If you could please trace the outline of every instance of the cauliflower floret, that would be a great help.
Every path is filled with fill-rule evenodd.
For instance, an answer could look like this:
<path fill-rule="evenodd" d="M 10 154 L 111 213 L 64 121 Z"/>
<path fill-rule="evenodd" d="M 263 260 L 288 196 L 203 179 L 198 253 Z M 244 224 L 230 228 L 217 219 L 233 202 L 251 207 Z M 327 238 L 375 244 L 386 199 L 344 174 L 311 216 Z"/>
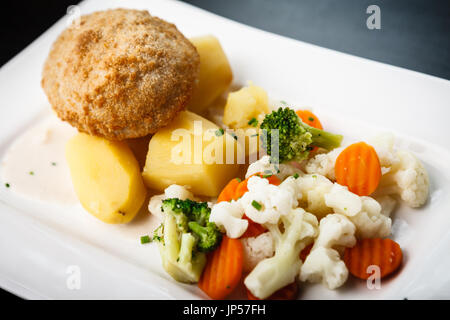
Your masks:
<path fill-rule="evenodd" d="M 281 215 L 290 212 L 296 203 L 298 196 L 286 188 L 281 188 L 277 186 L 270 184 L 268 180 L 257 176 L 253 176 L 247 182 L 248 191 L 238 200 L 244 209 L 245 214 L 252 220 L 260 224 L 269 223 L 277 223 Z"/>
<path fill-rule="evenodd" d="M 159 219 L 163 220 L 163 211 L 161 210 L 162 206 L 162 202 L 165 198 L 166 200 L 165 194 L 159 194 L 161 195 L 156 195 L 151 197 L 148 205 L 148 209 L 150 213 Z"/>
<path fill-rule="evenodd" d="M 300 281 L 321 282 L 330 289 L 334 289 L 341 286 L 346 280 L 348 275 L 348 271 L 345 265 L 341 260 L 338 250 L 347 247 L 353 247 L 356 243 L 355 233 L 356 229 L 354 224 L 346 217 L 340 214 L 330 214 L 321 220 L 319 226 L 319 235 L 314 244 L 301 269 L 300 276 Z"/>
<path fill-rule="evenodd" d="M 396 165 L 400 161 L 395 154 L 394 147 L 395 140 L 394 139 L 394 135 L 391 133 L 383 133 L 372 138 L 369 142 L 374 148 L 378 156 L 381 168 L 382 175 L 383 175 L 390 171 L 392 166 Z"/>
<path fill-rule="evenodd" d="M 427 171 L 422 164 L 414 155 L 409 152 L 401 150 L 396 153 L 399 160 L 399 162 L 391 167 L 391 171 L 382 176 L 376 195 L 387 195 L 398 194 L 407 205 L 411 207 L 420 207 L 426 202 L 429 192 L 429 179 Z"/>
<path fill-rule="evenodd" d="M 177 198 L 181 200 L 185 200 L 188 199 L 193 200 L 195 199 L 194 194 L 190 192 L 186 186 L 181 186 L 176 184 L 172 184 L 164 190 L 164 193 L 167 199 L 173 198 Z"/>
<path fill-rule="evenodd" d="M 189 191 L 187 186 L 182 186 L 174 184 L 166 188 L 163 194 L 152 196 L 149 202 L 148 208 L 149 212 L 157 217 L 162 220 L 164 214 L 161 209 L 162 205 L 162 201 L 165 199 L 174 198 L 179 198 L 180 200 L 184 200 L 188 199 L 193 200 L 197 200 L 191 192 Z"/>
<path fill-rule="evenodd" d="M 303 173 L 301 170 L 289 164 L 274 164 L 270 162 L 270 156 L 266 155 L 249 165 L 245 177 L 247 178 L 256 173 L 273 174 L 277 176 L 280 180 L 284 180 L 286 177 L 291 176 L 296 174 L 302 175 Z"/>
<path fill-rule="evenodd" d="M 302 195 L 300 187 L 296 178 L 295 178 L 291 176 L 287 178 L 279 185 L 280 189 L 290 193 L 292 196 L 292 204 L 293 208 L 298 207 L 299 202 L 302 198 Z"/>
<path fill-rule="evenodd" d="M 249 272 L 261 261 L 265 259 L 273 256 L 275 250 L 272 236 L 270 232 L 266 232 L 256 237 L 243 238 L 241 241 L 243 245 L 243 251 L 244 257 L 243 272 Z"/>
<path fill-rule="evenodd" d="M 388 195 L 386 195 L 382 196 L 374 197 L 375 200 L 380 204 L 381 208 L 381 214 L 385 215 L 385 216 L 389 217 L 394 210 L 397 204 L 397 201 L 392 197 Z"/>
<path fill-rule="evenodd" d="M 342 148 L 337 148 L 327 153 L 318 154 L 306 162 L 305 168 L 306 172 L 311 174 L 315 173 L 326 177 L 331 180 L 335 181 L 335 168 L 334 170 L 336 160 L 338 156 L 344 148 L 340 147 Z"/>
<path fill-rule="evenodd" d="M 275 252 L 274 256 L 260 261 L 247 277 L 244 281 L 245 286 L 249 289 L 252 294 L 260 299 L 265 299 L 276 291 L 285 286 L 294 282 L 300 271 L 302 263 L 300 257 L 300 253 L 307 245 L 311 243 L 318 233 L 318 222 L 316 217 L 300 208 L 290 210 L 290 211 L 280 217 L 280 221 L 273 224 L 265 224 L 274 239 Z"/>
<path fill-rule="evenodd" d="M 348 271 L 344 262 L 340 259 L 340 255 L 336 250 L 324 247 L 319 247 L 311 251 L 301 269 L 300 278 L 301 281 L 309 281 L 315 283 L 320 282 L 330 289 L 335 289 L 344 284 L 348 276 Z"/>
<path fill-rule="evenodd" d="M 326 205 L 332 208 L 334 212 L 342 214 L 348 217 L 356 226 L 356 236 L 360 238 L 385 237 L 391 233 L 391 220 L 389 217 L 382 214 L 380 205 L 377 201 L 370 197 L 365 196 L 361 197 L 349 191 L 348 188 L 335 183 L 330 193 L 325 195 L 325 201 Z"/>
<path fill-rule="evenodd" d="M 299 192 L 301 193 L 301 197 L 300 206 L 304 208 L 309 212 L 315 214 L 319 219 L 330 213 L 332 213 L 332 209 L 327 206 L 325 202 L 324 195 L 328 193 L 332 189 L 333 183 L 325 177 L 319 174 L 306 174 L 299 177 L 295 180 L 299 188 Z"/>
<path fill-rule="evenodd" d="M 349 191 L 347 187 L 335 183 L 330 190 L 331 191 L 324 196 L 326 205 L 334 209 L 334 212 L 343 214 L 347 216 L 353 216 L 357 214 L 361 211 L 362 206 L 362 202 L 359 196 Z"/>
<path fill-rule="evenodd" d="M 361 197 L 362 205 L 361 213 L 360 211 L 357 215 L 355 215 L 348 218 L 354 223 L 356 227 L 356 236 L 359 238 L 370 238 L 379 237 L 381 238 L 389 236 L 391 233 L 391 226 L 392 222 L 390 218 L 382 214 L 380 205 L 377 201 L 370 197 Z"/>
<path fill-rule="evenodd" d="M 248 220 L 245 219 L 241 219 L 244 213 L 244 210 L 240 203 L 235 201 L 228 202 L 223 200 L 222 202 L 215 204 L 212 208 L 210 216 L 210 221 L 215 223 L 221 230 L 226 232 L 227 236 L 230 238 L 239 238 L 246 230 L 248 226 Z"/>
<path fill-rule="evenodd" d="M 313 250 L 317 247 L 325 247 L 329 248 L 342 247 L 353 247 L 356 243 L 356 239 L 354 235 L 356 230 L 355 226 L 348 218 L 343 215 L 339 214 L 330 214 L 320 220 L 319 229 L 319 235 L 316 241 L 315 241 Z"/>

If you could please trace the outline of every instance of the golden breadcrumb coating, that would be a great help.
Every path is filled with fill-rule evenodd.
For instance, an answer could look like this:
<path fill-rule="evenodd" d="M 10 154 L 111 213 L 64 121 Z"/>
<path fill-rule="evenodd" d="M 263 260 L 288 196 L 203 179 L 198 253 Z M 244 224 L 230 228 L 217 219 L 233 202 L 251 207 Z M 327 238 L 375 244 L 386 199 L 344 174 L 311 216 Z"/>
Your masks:
<path fill-rule="evenodd" d="M 41 84 L 53 108 L 61 119 L 68 122 L 80 131 L 114 140 L 142 137 L 155 132 L 170 122 L 178 112 L 186 106 L 197 80 L 199 69 L 199 56 L 195 48 L 177 29 L 174 25 L 151 15 L 146 11 L 115 9 L 93 13 L 81 17 L 79 26 L 65 29 L 54 43 L 44 66 Z"/>

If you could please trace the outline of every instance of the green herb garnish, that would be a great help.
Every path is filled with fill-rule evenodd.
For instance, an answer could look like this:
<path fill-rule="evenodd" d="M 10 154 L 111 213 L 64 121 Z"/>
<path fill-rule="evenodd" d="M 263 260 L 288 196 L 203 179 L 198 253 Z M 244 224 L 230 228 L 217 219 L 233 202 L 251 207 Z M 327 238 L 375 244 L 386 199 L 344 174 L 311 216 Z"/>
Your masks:
<path fill-rule="evenodd" d="M 221 128 L 215 131 L 215 135 L 218 137 L 223 135 L 224 134 L 224 130 L 225 129 Z"/>
<path fill-rule="evenodd" d="M 10 188 L 10 184 L 9 183 L 5 183 L 5 187 L 8 188 Z"/>
<path fill-rule="evenodd" d="M 300 176 L 298 175 L 300 174 L 296 173 L 292 176 L 296 179 Z"/>
<path fill-rule="evenodd" d="M 261 204 L 254 200 L 253 200 L 251 204 L 252 204 L 253 207 L 259 211 L 261 210 L 262 206 Z"/>
<path fill-rule="evenodd" d="M 248 120 L 248 125 L 250 125 L 254 127 L 257 127 L 258 123 L 258 120 L 257 119 L 253 117 L 249 122 Z"/>
<path fill-rule="evenodd" d="M 147 235 L 143 236 L 140 237 L 141 244 L 151 243 L 150 242 L 152 241 L 150 237 Z"/>

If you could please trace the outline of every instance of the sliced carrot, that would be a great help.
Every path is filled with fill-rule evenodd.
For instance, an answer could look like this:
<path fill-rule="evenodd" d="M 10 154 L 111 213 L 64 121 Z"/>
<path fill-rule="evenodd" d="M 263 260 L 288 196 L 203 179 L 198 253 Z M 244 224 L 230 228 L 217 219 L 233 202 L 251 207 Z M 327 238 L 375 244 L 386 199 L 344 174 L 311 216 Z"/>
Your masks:
<path fill-rule="evenodd" d="M 205 292 L 210 298 L 219 300 L 227 297 L 236 287 L 239 283 L 242 275 L 243 257 L 243 250 L 241 241 L 238 239 L 232 239 L 224 236 L 219 247 L 208 255 L 208 260 L 199 282 L 198 284 L 199 288 Z"/>
<path fill-rule="evenodd" d="M 306 258 L 309 254 L 313 246 L 313 244 L 311 244 L 307 246 L 300 252 L 300 258 L 303 262 L 307 259 Z"/>
<path fill-rule="evenodd" d="M 243 196 L 248 190 L 247 184 L 249 179 L 254 176 L 257 175 L 268 180 L 270 184 L 277 185 L 281 184 L 281 180 L 275 175 L 266 176 L 261 173 L 256 173 L 244 180 L 237 186 L 234 198 L 236 200 Z"/>
<path fill-rule="evenodd" d="M 371 146 L 363 142 L 359 142 L 349 146 L 342 151 L 336 159 L 335 170 L 336 181 L 340 184 L 348 187 L 350 191 L 361 196 L 365 196 L 369 195 L 375 191 L 379 183 L 381 176 L 381 168 L 378 156 L 374 148 Z"/>
<path fill-rule="evenodd" d="M 296 281 L 280 289 L 264 300 L 293 300 L 297 299 L 299 290 L 299 286 L 297 282 Z M 246 287 L 247 295 L 248 299 L 251 300 L 261 300 L 253 295 Z"/>
<path fill-rule="evenodd" d="M 308 110 L 297 110 L 296 113 L 304 123 L 310 126 L 318 129 L 323 130 L 322 124 L 321 123 L 315 114 Z"/>
<path fill-rule="evenodd" d="M 221 192 L 218 197 L 217 202 L 227 201 L 231 201 L 234 197 L 235 192 L 237 187 L 241 181 L 237 178 L 234 178 L 227 184 Z"/>
<path fill-rule="evenodd" d="M 358 278 L 366 280 L 373 274 L 368 268 L 370 266 L 378 266 L 380 269 L 380 277 L 382 278 L 392 273 L 398 269 L 402 261 L 402 251 L 399 245 L 394 241 L 390 239 L 372 238 L 359 240 L 353 248 L 347 248 L 344 254 L 344 261 L 350 273 Z"/>
<path fill-rule="evenodd" d="M 263 226 L 262 225 L 255 222 L 249 218 L 245 215 L 242 218 L 248 220 L 248 226 L 246 230 L 242 236 L 240 237 L 243 238 L 252 237 L 256 237 L 267 231 L 267 229 Z"/>

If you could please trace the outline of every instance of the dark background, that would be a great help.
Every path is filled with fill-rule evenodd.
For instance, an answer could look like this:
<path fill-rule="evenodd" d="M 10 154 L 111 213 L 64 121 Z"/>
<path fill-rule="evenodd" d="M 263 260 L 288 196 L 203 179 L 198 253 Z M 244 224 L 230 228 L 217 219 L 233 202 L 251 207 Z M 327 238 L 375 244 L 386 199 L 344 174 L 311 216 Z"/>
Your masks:
<path fill-rule="evenodd" d="M 186 2 L 234 20 L 276 33 L 332 49 L 448 79 L 450 79 L 450 0 L 184 0 Z M 19 2 L 10 0 L 7 4 L 2 4 L 0 24 L 0 66 L 5 63 L 29 44 L 66 13 L 66 7 L 79 1 L 53 0 Z M 366 8 L 373 3 L 381 7 L 381 30 L 369 30 L 366 26 Z M 122 5 L 126 6 L 126 0 L 121 0 Z"/>
<path fill-rule="evenodd" d="M 433 75 L 450 80 L 450 0 L 307 0 L 184 0 L 189 3 L 234 20 L 262 29 L 321 46 L 382 62 Z M 0 66 L 5 63 L 22 50 L 66 13 L 67 7 L 79 1 L 42 0 L 40 1 L 13 1 L 3 2 L 0 12 Z M 381 8 L 381 30 L 369 30 L 366 26 L 366 8 L 373 3 Z M 0 299 L 15 297 L 0 289 Z M 126 1 L 121 2 L 126 6 Z"/>

